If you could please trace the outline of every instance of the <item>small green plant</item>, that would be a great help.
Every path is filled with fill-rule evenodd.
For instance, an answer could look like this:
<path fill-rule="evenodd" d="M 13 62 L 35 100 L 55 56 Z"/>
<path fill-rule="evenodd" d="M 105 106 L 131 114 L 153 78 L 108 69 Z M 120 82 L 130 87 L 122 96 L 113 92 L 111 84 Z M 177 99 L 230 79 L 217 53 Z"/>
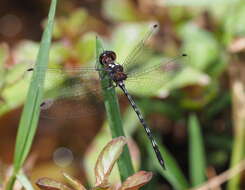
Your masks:
<path fill-rule="evenodd" d="M 127 178 L 118 188 L 118 184 L 109 184 L 109 177 L 114 165 L 123 151 L 123 148 L 126 143 L 126 138 L 121 136 L 113 139 L 106 145 L 100 153 L 97 160 L 94 170 L 96 180 L 95 184 L 92 189 L 97 190 L 101 189 L 106 190 L 112 189 L 125 190 L 136 190 L 138 189 L 150 181 L 152 177 L 152 172 L 140 171 Z M 46 177 L 39 179 L 36 183 L 39 188 L 43 190 L 48 190 L 52 189 L 61 190 L 86 190 L 82 183 L 73 177 L 65 173 L 62 173 L 67 181 L 72 187 L 71 188 L 63 184 L 52 179 Z"/>

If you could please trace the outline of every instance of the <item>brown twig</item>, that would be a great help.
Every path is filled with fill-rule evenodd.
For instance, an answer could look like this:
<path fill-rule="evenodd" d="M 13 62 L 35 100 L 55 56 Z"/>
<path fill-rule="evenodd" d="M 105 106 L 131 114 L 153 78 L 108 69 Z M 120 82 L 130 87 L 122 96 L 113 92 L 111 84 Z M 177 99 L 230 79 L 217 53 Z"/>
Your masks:
<path fill-rule="evenodd" d="M 223 183 L 227 181 L 237 174 L 245 170 L 245 160 L 243 160 L 240 162 L 235 166 L 219 175 L 219 176 L 213 178 L 207 181 L 207 182 L 200 186 L 196 188 L 195 188 L 191 190 L 209 190 L 215 188 L 219 186 Z"/>

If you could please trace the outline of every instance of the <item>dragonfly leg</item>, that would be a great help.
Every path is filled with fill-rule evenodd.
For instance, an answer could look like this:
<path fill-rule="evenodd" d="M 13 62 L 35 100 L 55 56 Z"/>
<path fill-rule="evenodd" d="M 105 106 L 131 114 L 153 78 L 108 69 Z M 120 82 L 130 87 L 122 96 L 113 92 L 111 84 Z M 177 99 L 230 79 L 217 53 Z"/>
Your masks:
<path fill-rule="evenodd" d="M 107 86 L 108 91 L 109 89 L 117 87 L 117 83 L 115 83 L 111 80 L 110 80 L 108 88 Z"/>
<path fill-rule="evenodd" d="M 100 74 L 100 77 L 102 80 L 106 77 L 107 73 L 104 73 Z"/>

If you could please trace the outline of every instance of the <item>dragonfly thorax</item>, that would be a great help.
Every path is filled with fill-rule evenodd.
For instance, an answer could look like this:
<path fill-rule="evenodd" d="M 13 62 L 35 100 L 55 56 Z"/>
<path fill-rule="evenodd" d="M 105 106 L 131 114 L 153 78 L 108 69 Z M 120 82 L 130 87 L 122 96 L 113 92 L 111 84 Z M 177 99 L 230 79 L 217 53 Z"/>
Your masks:
<path fill-rule="evenodd" d="M 100 55 L 99 60 L 100 62 L 104 67 L 107 71 L 111 79 L 112 80 L 117 83 L 117 82 L 121 82 L 125 80 L 126 80 L 127 76 L 125 72 L 124 74 L 123 66 L 115 63 L 116 57 L 116 56 L 115 52 L 111 51 L 105 51 Z"/>
<path fill-rule="evenodd" d="M 111 77 L 111 78 L 114 82 L 118 82 L 123 81 L 127 79 L 127 75 L 128 74 L 124 73 L 123 68 L 123 66 L 118 64 L 110 64 L 110 69 L 109 74 Z"/>

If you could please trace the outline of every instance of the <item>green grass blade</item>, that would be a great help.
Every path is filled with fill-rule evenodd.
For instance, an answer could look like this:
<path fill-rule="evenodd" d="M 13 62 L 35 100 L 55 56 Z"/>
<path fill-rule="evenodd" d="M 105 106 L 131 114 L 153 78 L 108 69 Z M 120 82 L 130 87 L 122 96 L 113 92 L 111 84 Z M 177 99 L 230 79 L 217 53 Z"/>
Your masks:
<path fill-rule="evenodd" d="M 199 123 L 197 118 L 195 114 L 191 115 L 190 115 L 188 123 L 189 141 L 189 160 L 190 174 L 191 182 L 193 187 L 197 186 L 205 182 L 206 179 L 205 174 L 205 167 L 206 163 L 204 151 L 204 147 L 203 140 Z"/>
<path fill-rule="evenodd" d="M 161 175 L 172 185 L 174 189 L 179 190 L 183 190 L 188 189 L 189 185 L 183 173 L 179 167 L 177 162 L 174 158 L 163 145 L 159 144 L 159 148 L 164 158 L 165 163 L 166 167 L 166 171 L 165 169 L 164 171 L 158 162 L 156 157 L 154 151 L 153 151 L 150 143 L 147 143 L 147 149 L 148 155 L 150 155 L 152 162 L 153 164 L 154 162 L 154 166 Z M 144 141 L 145 143 L 148 142 L 148 139 L 142 135 L 142 139 L 146 139 Z"/>
<path fill-rule="evenodd" d="M 109 85 L 109 81 L 108 77 L 103 77 L 101 81 L 101 85 L 103 90 L 104 101 L 109 124 L 111 131 L 112 136 L 113 138 L 121 136 L 125 136 L 125 133 L 124 133 L 121 119 L 119 106 L 116 94 L 114 88 L 107 88 Z M 119 170 L 121 179 L 123 181 L 129 176 L 133 174 L 134 172 L 131 159 L 129 153 L 128 147 L 126 145 L 124 149 L 124 150 L 120 157 L 120 158 L 117 163 L 118 165 Z M 96 40 L 96 61 L 97 67 L 100 67 L 99 59 L 99 55 L 101 54 L 103 50 L 102 45 L 99 39 L 97 37 Z M 104 74 L 106 73 L 101 72 L 100 75 L 103 76 L 108 76 Z"/>
<path fill-rule="evenodd" d="M 37 58 L 35 67 L 30 86 L 28 92 L 27 96 L 27 100 L 24 106 L 24 109 L 22 113 L 17 135 L 14 158 L 14 176 L 18 173 L 22 166 L 30 150 L 32 143 L 36 130 L 40 111 L 39 108 L 41 101 L 43 93 L 43 88 L 45 76 L 45 72 L 38 72 L 41 70 L 45 71 L 47 68 L 49 56 L 49 51 L 51 43 L 52 34 L 54 19 L 56 8 L 57 0 L 52 0 L 49 13 L 47 25 L 43 34 Z M 14 182 L 15 177 L 12 177 L 12 182 L 9 183 L 10 186 L 8 186 L 10 189 Z"/>

